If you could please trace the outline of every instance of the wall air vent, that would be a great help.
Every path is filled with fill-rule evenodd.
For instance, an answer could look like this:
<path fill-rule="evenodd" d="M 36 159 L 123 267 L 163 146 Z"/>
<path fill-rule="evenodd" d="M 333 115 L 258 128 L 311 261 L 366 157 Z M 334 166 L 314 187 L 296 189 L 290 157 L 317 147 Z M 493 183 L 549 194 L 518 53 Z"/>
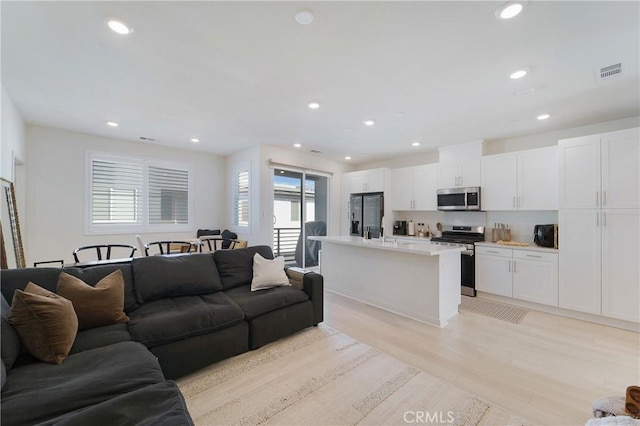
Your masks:
<path fill-rule="evenodd" d="M 622 76 L 624 72 L 623 64 L 621 62 L 612 65 L 601 68 L 598 73 L 598 80 L 603 82 L 611 80 L 616 79 Z"/>

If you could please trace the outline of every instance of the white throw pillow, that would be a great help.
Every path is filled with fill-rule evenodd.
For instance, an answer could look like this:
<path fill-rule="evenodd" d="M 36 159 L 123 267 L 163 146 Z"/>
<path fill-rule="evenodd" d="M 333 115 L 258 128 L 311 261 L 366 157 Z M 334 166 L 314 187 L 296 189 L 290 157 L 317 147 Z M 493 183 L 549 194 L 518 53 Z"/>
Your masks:
<path fill-rule="evenodd" d="M 285 261 L 283 256 L 279 256 L 272 260 L 266 259 L 256 252 L 253 261 L 253 277 L 251 285 L 251 291 L 254 291 L 266 289 L 282 286 L 291 286 L 285 271 L 284 268 Z"/>

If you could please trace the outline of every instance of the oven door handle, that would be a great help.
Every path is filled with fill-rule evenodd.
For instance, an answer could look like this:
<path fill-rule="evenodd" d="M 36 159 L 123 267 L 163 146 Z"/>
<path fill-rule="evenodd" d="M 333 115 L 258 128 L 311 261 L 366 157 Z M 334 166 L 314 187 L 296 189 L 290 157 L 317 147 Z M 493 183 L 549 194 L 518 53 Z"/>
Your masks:
<path fill-rule="evenodd" d="M 461 252 L 462 255 L 473 256 L 474 254 L 474 250 L 465 250 Z"/>

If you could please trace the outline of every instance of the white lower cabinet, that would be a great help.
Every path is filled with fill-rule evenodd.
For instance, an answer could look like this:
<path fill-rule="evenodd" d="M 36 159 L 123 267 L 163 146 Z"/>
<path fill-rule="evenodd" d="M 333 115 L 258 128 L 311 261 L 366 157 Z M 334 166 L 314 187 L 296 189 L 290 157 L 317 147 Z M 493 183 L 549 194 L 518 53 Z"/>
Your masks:
<path fill-rule="evenodd" d="M 476 289 L 489 293 L 538 303 L 553 306 L 558 306 L 558 253 L 506 248 L 476 245 Z"/>
<path fill-rule="evenodd" d="M 513 275 L 513 298 L 520 299 L 552 306 L 558 306 L 558 254 L 541 253 L 519 250 L 513 250 L 513 263 L 512 267 Z"/>
<path fill-rule="evenodd" d="M 511 262 L 511 258 L 488 254 L 476 254 L 475 268 L 476 272 L 476 290 L 484 291 L 490 293 L 509 297 L 513 297 Z"/>

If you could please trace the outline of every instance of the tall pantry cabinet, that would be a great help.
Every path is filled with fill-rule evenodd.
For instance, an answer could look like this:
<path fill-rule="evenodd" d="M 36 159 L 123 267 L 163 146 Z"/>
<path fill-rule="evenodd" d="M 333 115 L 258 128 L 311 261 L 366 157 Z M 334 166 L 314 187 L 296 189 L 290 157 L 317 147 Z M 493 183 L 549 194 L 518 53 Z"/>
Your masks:
<path fill-rule="evenodd" d="M 559 171 L 560 177 L 559 198 L 559 307 L 640 323 L 640 127 L 624 130 L 563 140 L 559 141 Z"/>

